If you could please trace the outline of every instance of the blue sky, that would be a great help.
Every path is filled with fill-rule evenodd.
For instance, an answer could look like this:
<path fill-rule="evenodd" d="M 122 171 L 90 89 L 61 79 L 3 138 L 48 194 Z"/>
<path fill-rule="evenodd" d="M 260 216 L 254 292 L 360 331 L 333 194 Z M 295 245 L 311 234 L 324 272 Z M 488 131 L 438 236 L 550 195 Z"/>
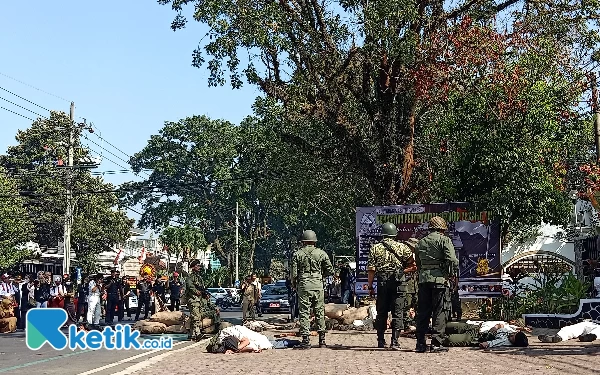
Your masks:
<path fill-rule="evenodd" d="M 191 53 L 207 30 L 204 26 L 191 21 L 185 29 L 175 32 L 169 28 L 175 13 L 167 6 L 161 6 L 154 0 L 136 1 L 108 0 L 99 2 L 67 0 L 57 1 L 29 0 L 28 1 L 0 1 L 0 86 L 45 108 L 68 112 L 70 100 L 75 102 L 78 121 L 85 118 L 95 126 L 106 140 L 129 155 L 141 150 L 150 136 L 157 133 L 165 121 L 175 121 L 186 116 L 203 114 L 237 123 L 251 112 L 251 105 L 260 92 L 254 87 L 248 86 L 240 90 L 233 90 L 229 87 L 209 88 L 207 84 L 208 71 L 191 67 Z M 18 129 L 26 129 L 32 122 L 0 108 L 0 152 L 4 153 L 8 146 L 15 144 L 14 137 Z M 0 96 L 37 113 L 47 115 L 45 111 L 0 89 Z M 37 115 L 0 99 L 0 106 L 32 118 Z M 117 184 L 134 179 L 132 174 L 105 175 L 105 180 Z M 109 171 L 123 169 L 105 159 L 97 171 Z M 124 155 L 92 136 L 93 140 L 124 159 Z M 105 156 L 126 167 L 127 165 L 104 151 Z M 2 75 L 6 75 L 35 87 L 30 87 Z M 51 93 L 67 100 L 48 95 L 36 89 Z M 93 151 L 103 151 L 98 147 L 91 144 Z"/>

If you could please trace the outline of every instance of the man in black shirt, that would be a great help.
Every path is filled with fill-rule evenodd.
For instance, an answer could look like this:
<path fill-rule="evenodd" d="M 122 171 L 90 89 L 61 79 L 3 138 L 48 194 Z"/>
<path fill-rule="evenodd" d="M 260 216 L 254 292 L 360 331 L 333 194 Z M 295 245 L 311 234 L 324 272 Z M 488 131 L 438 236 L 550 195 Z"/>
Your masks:
<path fill-rule="evenodd" d="M 81 316 L 84 316 L 84 322 L 87 316 L 88 307 L 89 283 L 89 277 L 86 276 L 83 280 L 83 283 L 78 286 L 77 291 L 77 314 L 76 316 L 78 322 Z"/>
<path fill-rule="evenodd" d="M 182 287 L 182 283 L 179 279 L 179 275 L 177 272 L 173 272 L 173 277 L 169 284 L 170 294 L 170 305 L 171 303 L 170 310 L 173 311 L 179 311 L 180 305 L 180 299 Z"/>
<path fill-rule="evenodd" d="M 122 299 L 119 308 L 119 321 L 123 321 L 125 312 L 127 312 L 127 317 L 131 319 L 131 314 L 129 306 L 129 300 L 131 289 L 128 281 L 126 276 L 122 276 L 121 283 L 120 282 Z"/>
<path fill-rule="evenodd" d="M 115 312 L 121 298 L 120 283 L 117 277 L 117 272 L 114 268 L 111 272 L 111 275 L 108 279 L 106 284 L 105 289 L 107 293 L 106 306 L 106 324 L 112 324 L 114 320 Z"/>
<path fill-rule="evenodd" d="M 154 293 L 155 300 L 155 304 L 153 305 L 159 304 L 157 299 L 161 298 L 160 299 L 163 303 L 163 305 L 166 301 L 166 290 L 164 281 L 161 280 L 160 277 L 157 277 L 153 287 L 152 290 Z M 156 311 L 156 307 L 154 305 L 152 311 Z M 159 306 L 161 306 L 160 303 Z"/>
<path fill-rule="evenodd" d="M 150 280 L 150 276 L 146 275 L 143 279 L 138 282 L 136 289 L 138 300 L 138 305 L 135 320 L 139 320 L 141 309 L 144 304 L 144 313 L 145 311 L 144 319 L 147 319 L 150 309 L 150 293 L 152 288 L 152 284 Z"/>

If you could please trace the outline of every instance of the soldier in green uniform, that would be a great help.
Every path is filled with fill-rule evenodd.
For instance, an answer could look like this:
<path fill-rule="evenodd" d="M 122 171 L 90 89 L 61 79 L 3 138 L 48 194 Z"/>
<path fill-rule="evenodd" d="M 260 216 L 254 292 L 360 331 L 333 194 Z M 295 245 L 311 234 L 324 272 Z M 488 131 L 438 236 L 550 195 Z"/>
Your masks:
<path fill-rule="evenodd" d="M 319 347 L 325 347 L 325 333 L 326 329 L 324 315 L 324 299 L 323 278 L 328 276 L 333 275 L 333 267 L 329 258 L 325 252 L 315 246 L 317 239 L 315 232 L 311 230 L 305 230 L 302 236 L 302 241 L 303 247 L 295 253 L 292 260 L 291 275 L 292 288 L 297 290 L 299 305 L 299 315 L 300 333 L 302 337 L 302 343 L 296 348 L 303 349 L 307 349 L 311 348 L 310 341 L 310 320 L 311 310 L 314 309 L 315 320 L 319 337 Z"/>
<path fill-rule="evenodd" d="M 430 352 L 448 351 L 443 345 L 446 333 L 447 312 L 445 310 L 445 303 L 448 292 L 448 279 L 456 275 L 458 268 L 458 262 L 451 239 L 443 234 L 448 229 L 447 224 L 443 218 L 435 216 L 429 222 L 429 234 L 419 241 L 414 252 L 419 273 L 419 284 L 416 334 L 417 340 L 416 351 L 422 353 L 427 351 L 426 336 L 431 318 L 433 331 Z"/>
<path fill-rule="evenodd" d="M 418 274 L 416 262 L 413 267 L 405 270 L 405 276 L 407 284 L 407 290 L 405 306 L 405 323 L 404 325 L 405 329 L 410 326 L 416 326 L 415 319 L 414 320 L 418 304 Z M 405 243 L 410 248 L 413 253 L 413 260 L 416 244 L 420 241 L 416 238 L 410 238 Z"/>
<path fill-rule="evenodd" d="M 399 350 L 398 337 L 404 325 L 403 313 L 405 308 L 406 286 L 404 271 L 414 265 L 413 253 L 408 246 L 394 240 L 397 234 L 397 227 L 391 223 L 384 223 L 382 227 L 383 240 L 371 247 L 367 264 L 369 294 L 374 295 L 373 281 L 377 275 L 377 297 L 376 306 L 377 312 L 376 323 L 378 347 L 383 349 L 386 345 L 384 336 L 387 325 L 388 312 L 392 312 L 392 335 L 390 348 Z"/>
<path fill-rule="evenodd" d="M 190 328 L 188 336 L 189 339 L 197 341 L 201 339 L 202 333 L 202 323 L 203 313 L 205 313 L 207 301 L 205 297 L 205 290 L 200 271 L 201 269 L 201 265 L 200 261 L 196 259 L 190 263 L 191 271 L 186 279 L 186 297 L 188 309 L 190 310 Z"/>

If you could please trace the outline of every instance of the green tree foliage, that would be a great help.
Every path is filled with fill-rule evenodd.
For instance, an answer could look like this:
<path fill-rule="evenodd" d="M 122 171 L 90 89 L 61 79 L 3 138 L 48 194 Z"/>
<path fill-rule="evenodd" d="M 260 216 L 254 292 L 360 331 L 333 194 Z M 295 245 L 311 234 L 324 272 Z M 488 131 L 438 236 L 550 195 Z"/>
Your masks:
<path fill-rule="evenodd" d="M 6 155 L 0 156 L 0 165 L 4 167 L 9 175 L 17 180 L 18 188 L 26 198 L 25 207 L 29 216 L 33 220 L 35 236 L 34 240 L 42 246 L 56 247 L 63 239 L 66 202 L 65 195 L 67 181 L 70 181 L 74 197 L 74 218 L 71 242 L 79 263 L 83 266 L 86 272 L 94 272 L 97 254 L 128 238 L 134 221 L 126 217 L 124 213 L 115 209 L 120 202 L 113 192 L 114 186 L 103 182 L 101 178 L 93 177 L 87 168 L 78 168 L 68 169 L 60 166 L 66 164 L 68 133 L 72 125 L 67 115 L 61 112 L 52 112 L 49 119 L 37 119 L 30 128 L 17 134 L 18 145 L 9 147 Z M 75 139 L 75 166 L 83 166 L 88 158 L 88 152 L 81 144 L 79 135 Z M 82 128 L 76 125 L 75 133 L 80 134 Z"/>
<path fill-rule="evenodd" d="M 440 1 L 355 1 L 321 2 L 158 0 L 162 4 L 171 4 L 177 15 L 171 26 L 175 30 L 185 27 L 187 5 L 193 5 L 193 19 L 210 27 L 193 56 L 193 66 L 209 68 L 209 86 L 223 85 L 228 82 L 236 89 L 246 80 L 260 89 L 282 115 L 275 115 L 282 125 L 271 128 L 276 137 L 302 151 L 305 158 L 315 156 L 322 170 L 339 170 L 352 175 L 361 188 L 349 191 L 348 203 L 362 196 L 364 204 L 396 204 L 466 199 L 503 217 L 505 236 L 509 228 L 542 220 L 564 223 L 572 172 L 585 156 L 571 150 L 588 148 L 578 106 L 584 89 L 590 85 L 583 74 L 596 68 L 600 8 L 596 2 L 582 3 L 569 0 L 543 0 L 532 3 L 524 0 Z M 438 151 L 452 147 L 449 155 Z"/>
<path fill-rule="evenodd" d="M 593 28 L 599 18 L 599 8 L 595 2 L 583 4 L 569 0 L 545 0 L 534 2 L 519 0 L 493 0 L 448 2 L 423 0 L 407 2 L 403 1 L 379 0 L 369 2 L 348 0 L 330 2 L 304 1 L 251 1 L 159 0 L 159 4 L 170 4 L 177 14 L 171 26 L 175 30 L 185 27 L 187 5 L 193 5 L 193 19 L 208 26 L 209 31 L 193 54 L 193 66 L 206 65 L 210 71 L 209 86 L 224 85 L 228 80 L 235 89 L 242 86 L 244 80 L 260 88 L 263 93 L 284 106 L 287 119 L 292 122 L 295 138 L 288 138 L 299 146 L 313 146 L 306 123 L 319 122 L 331 135 L 345 161 L 358 169 L 358 176 L 367 181 L 377 203 L 390 204 L 406 203 L 419 197 L 426 171 L 415 167 L 426 162 L 426 157 L 415 149 L 430 125 L 427 120 L 437 110 L 436 104 L 445 103 L 450 90 L 463 90 L 470 81 L 488 79 L 486 69 L 505 56 L 535 52 L 539 61 L 557 61 L 565 68 L 592 63 L 598 37 Z M 459 44 L 451 43 L 466 21 L 468 36 Z M 563 73 L 569 78 L 568 68 Z"/>
<path fill-rule="evenodd" d="M 4 169 L 0 167 L 0 269 L 4 270 L 12 268 L 31 255 L 29 251 L 22 245 L 33 238 L 33 226 L 24 207 L 24 200 L 19 196 L 16 181 L 7 176 Z"/>

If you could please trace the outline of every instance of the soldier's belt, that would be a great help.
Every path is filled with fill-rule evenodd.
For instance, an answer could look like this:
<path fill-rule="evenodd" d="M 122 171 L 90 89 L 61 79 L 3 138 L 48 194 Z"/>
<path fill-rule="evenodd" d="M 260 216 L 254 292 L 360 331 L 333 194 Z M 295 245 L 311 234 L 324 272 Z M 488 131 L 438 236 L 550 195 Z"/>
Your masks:
<path fill-rule="evenodd" d="M 420 270 L 428 270 L 441 269 L 442 267 L 442 265 L 440 264 L 430 264 L 424 265 L 422 264 L 420 268 Z"/>

